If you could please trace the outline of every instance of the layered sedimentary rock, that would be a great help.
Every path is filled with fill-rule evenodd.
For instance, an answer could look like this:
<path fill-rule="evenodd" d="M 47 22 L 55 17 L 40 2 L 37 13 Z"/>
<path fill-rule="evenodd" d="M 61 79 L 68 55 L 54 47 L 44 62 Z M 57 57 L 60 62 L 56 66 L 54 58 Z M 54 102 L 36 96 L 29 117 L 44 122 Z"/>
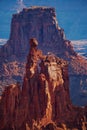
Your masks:
<path fill-rule="evenodd" d="M 69 81 L 68 70 L 68 66 L 67 62 L 59 58 L 52 54 L 44 55 L 43 56 L 42 51 L 41 51 L 37 49 L 37 43 L 36 39 L 31 39 L 30 44 L 30 51 L 27 58 L 26 71 L 24 78 L 22 90 L 20 87 L 20 84 L 18 83 L 14 85 L 9 85 L 4 92 L 0 101 L 0 125 L 0 130 L 58 130 L 73 129 L 77 128 L 77 130 L 83 129 L 82 130 L 86 129 L 86 123 L 85 110 L 80 108 L 76 108 L 71 104 L 69 92 Z"/>
<path fill-rule="evenodd" d="M 23 73 L 22 68 L 26 67 L 25 66 L 24 64 L 26 57 L 26 56 L 28 53 L 29 46 L 28 42 L 30 38 L 34 37 L 37 38 L 40 44 L 39 43 L 39 48 L 43 50 L 44 53 L 51 52 L 52 52 L 61 58 L 66 59 L 69 63 L 69 67 L 70 81 L 72 98 L 75 101 L 74 99 L 78 99 L 77 100 L 75 103 L 79 102 L 79 105 L 83 104 L 86 104 L 86 101 L 81 101 L 80 93 L 80 85 L 82 81 L 82 85 L 83 87 L 85 83 L 86 88 L 87 86 L 87 81 L 86 83 L 87 77 L 87 60 L 86 60 L 80 56 L 74 51 L 70 41 L 66 39 L 63 29 L 59 27 L 58 23 L 56 19 L 56 15 L 55 10 L 54 8 L 44 7 L 31 7 L 29 8 L 23 9 L 23 11 L 17 14 L 14 14 L 12 18 L 11 28 L 11 32 L 10 37 L 8 41 L 4 46 L 0 48 L 0 75 L 1 86 L 6 80 L 9 84 L 11 82 L 9 81 L 15 82 L 16 80 L 21 81 L 23 77 L 22 78 Z M 75 95 L 73 94 L 72 93 L 73 90 L 75 90 L 76 88 L 76 92 L 74 91 Z M 16 59 L 17 64 L 13 63 L 15 62 Z M 18 72 L 16 68 L 16 67 L 18 67 Z M 83 90 L 84 87 L 81 89 Z M 12 72 L 13 70 L 14 74 Z M 78 81 L 78 82 L 75 81 L 79 80 Z"/>

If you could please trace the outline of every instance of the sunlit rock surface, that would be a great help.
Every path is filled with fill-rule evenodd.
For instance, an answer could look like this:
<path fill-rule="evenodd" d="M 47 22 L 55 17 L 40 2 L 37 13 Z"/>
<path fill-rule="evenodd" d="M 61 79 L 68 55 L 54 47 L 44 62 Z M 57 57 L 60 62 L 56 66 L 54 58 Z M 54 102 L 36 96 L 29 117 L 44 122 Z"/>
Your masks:
<path fill-rule="evenodd" d="M 5 90 L 0 100 L 0 130 L 66 130 L 64 129 L 75 130 L 73 129 L 81 130 L 79 129 L 85 130 L 86 128 L 86 112 L 85 108 L 74 107 L 71 102 L 70 100 L 69 89 L 68 65 L 66 61 L 57 57 L 53 54 L 43 55 L 41 50 L 38 50 L 37 47 L 38 43 L 36 39 L 31 39 L 30 42 L 30 50 L 27 58 L 26 71 L 23 82 L 22 88 L 20 88 L 20 84 L 19 83 L 8 86 Z"/>
<path fill-rule="evenodd" d="M 0 48 L 0 82 L 1 92 L 2 90 L 2 86 L 5 86 L 6 84 L 10 84 L 13 82 L 15 83 L 16 81 L 21 82 L 23 79 L 25 65 L 26 59 L 27 53 L 28 55 L 28 50 L 30 47 L 28 43 L 29 39 L 33 37 L 37 38 L 40 44 L 39 43 L 39 48 L 42 49 L 45 54 L 49 52 L 53 53 L 59 57 L 64 59 L 68 61 L 69 65 L 70 89 L 71 97 L 74 103 L 80 105 L 86 105 L 87 103 L 87 96 L 84 97 L 84 99 L 82 99 L 81 94 L 83 93 L 84 87 L 87 88 L 87 81 L 86 83 L 87 77 L 87 60 L 77 54 L 74 50 L 72 45 L 70 41 L 66 39 L 63 29 L 59 27 L 56 17 L 55 9 L 54 8 L 46 7 L 34 7 L 36 6 L 28 8 L 22 9 L 24 10 L 17 14 L 15 14 L 13 15 L 11 25 L 11 30 L 10 37 L 6 44 Z M 81 89 L 80 83 L 82 82 L 82 83 L 83 88 Z M 78 81 L 78 82 L 75 81 L 79 80 Z"/>

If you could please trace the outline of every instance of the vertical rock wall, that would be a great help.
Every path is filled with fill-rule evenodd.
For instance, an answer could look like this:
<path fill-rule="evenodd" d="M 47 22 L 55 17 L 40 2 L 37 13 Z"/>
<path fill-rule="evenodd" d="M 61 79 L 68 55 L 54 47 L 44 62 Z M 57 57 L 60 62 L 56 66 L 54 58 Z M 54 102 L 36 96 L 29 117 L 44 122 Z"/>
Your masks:
<path fill-rule="evenodd" d="M 66 129 L 71 128 L 69 129 L 77 128 L 78 130 L 82 128 L 82 122 L 85 121 L 81 119 L 84 117 L 83 112 L 81 108 L 76 108 L 71 104 L 69 92 L 69 86 L 68 67 L 67 62 L 57 57 L 53 54 L 45 55 L 42 54 L 42 51 L 38 50 L 37 47 L 38 43 L 36 39 L 31 39 L 30 42 L 30 51 L 27 58 L 26 71 L 24 78 L 22 90 L 20 88 L 19 90 L 20 86 L 19 84 L 9 86 L 5 91 L 0 101 L 0 125 L 0 130 L 43 130 L 47 129 L 52 130 L 56 130 L 60 127 Z"/>

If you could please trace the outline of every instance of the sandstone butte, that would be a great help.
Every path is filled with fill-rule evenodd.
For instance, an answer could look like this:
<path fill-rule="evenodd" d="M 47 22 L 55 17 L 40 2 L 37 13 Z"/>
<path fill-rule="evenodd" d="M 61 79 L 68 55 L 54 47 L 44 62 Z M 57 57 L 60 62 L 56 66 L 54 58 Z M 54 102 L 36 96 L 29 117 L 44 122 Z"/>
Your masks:
<path fill-rule="evenodd" d="M 64 31 L 62 28 L 60 28 L 58 23 L 56 17 L 55 9 L 50 7 L 30 7 L 24 9 L 19 13 L 13 15 L 11 25 L 11 31 L 9 39 L 6 44 L 1 47 L 0 50 L 0 90 L 1 94 L 2 92 L 7 84 L 11 84 L 16 82 L 19 81 L 21 82 L 23 79 L 23 77 L 25 70 L 26 57 L 28 53 L 29 48 L 30 48 L 28 43 L 30 38 L 34 37 L 38 40 L 39 44 L 38 48 L 44 51 L 42 52 L 45 54 L 46 54 L 51 52 L 55 54 L 55 55 L 68 61 L 69 67 L 70 88 L 70 90 L 71 98 L 74 104 L 82 105 L 86 105 L 87 103 L 87 97 L 86 95 L 83 99 L 80 94 L 84 95 L 84 91 L 83 89 L 87 87 L 87 60 L 77 54 L 74 50 L 72 44 L 69 40 L 67 40 L 65 36 Z"/>
<path fill-rule="evenodd" d="M 43 55 L 42 51 L 37 48 L 38 44 L 37 40 L 33 37 L 30 41 L 30 49 L 29 53 L 27 57 L 26 71 L 23 82 L 22 88 L 21 88 L 19 83 L 10 85 L 4 91 L 0 100 L 0 130 L 86 130 L 87 128 L 86 120 L 87 114 L 87 108 L 82 108 L 73 106 L 70 100 L 69 89 L 68 65 L 66 61 L 57 57 L 53 54 Z"/>

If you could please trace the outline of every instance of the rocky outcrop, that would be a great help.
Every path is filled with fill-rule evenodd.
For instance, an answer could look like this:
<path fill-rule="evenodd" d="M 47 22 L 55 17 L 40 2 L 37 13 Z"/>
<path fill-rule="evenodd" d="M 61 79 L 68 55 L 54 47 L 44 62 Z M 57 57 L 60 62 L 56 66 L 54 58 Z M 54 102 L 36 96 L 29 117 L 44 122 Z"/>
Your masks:
<path fill-rule="evenodd" d="M 19 93 L 21 92 L 20 89 L 20 85 L 18 84 L 13 84 L 7 87 L 6 88 L 2 95 L 1 99 L 0 100 L 0 122 L 1 126 L 0 124 L 0 130 L 4 129 L 5 130 L 9 129 L 10 130 L 10 129 L 12 127 L 14 121 L 15 115 L 16 112 L 18 108 L 17 108 L 19 103 L 20 97 L 21 94 Z M 12 126 L 10 127 L 10 124 Z"/>
<path fill-rule="evenodd" d="M 69 81 L 68 70 L 68 66 L 67 62 L 59 58 L 52 54 L 44 55 L 43 56 L 42 51 L 41 51 L 37 49 L 37 44 L 38 44 L 36 39 L 31 39 L 30 42 L 30 51 L 27 58 L 26 71 L 26 73 L 24 77 L 23 86 L 21 90 L 19 83 L 15 84 L 17 85 L 10 85 L 4 92 L 0 101 L 0 125 L 0 130 L 57 130 L 62 129 L 60 130 L 70 129 L 74 130 L 75 128 L 78 130 L 82 129 L 83 130 L 83 124 L 84 122 L 84 127 L 86 130 L 86 123 L 83 121 L 86 121 L 86 117 L 84 116 L 85 112 L 85 110 L 77 107 L 77 108 L 72 105 L 70 100 L 69 89 Z"/>
<path fill-rule="evenodd" d="M 85 83 L 86 87 L 87 87 L 87 85 L 86 81 L 87 73 L 87 60 L 86 60 L 77 54 L 73 49 L 73 47 L 70 41 L 66 39 L 63 29 L 59 27 L 58 23 L 56 19 L 56 15 L 55 10 L 54 8 L 46 7 L 29 7 L 31 8 L 26 8 L 18 14 L 14 14 L 12 18 L 11 28 L 11 32 L 10 37 L 6 44 L 0 48 L 0 81 L 1 86 L 5 84 L 6 84 L 6 80 L 10 85 L 11 82 L 20 81 L 23 79 L 23 71 L 25 66 L 24 64 L 26 57 L 26 56 L 28 53 L 29 46 L 28 42 L 30 38 L 34 37 L 37 38 L 40 44 L 39 43 L 39 48 L 42 49 L 45 54 L 48 52 L 50 53 L 51 52 L 57 55 L 57 56 L 66 60 L 69 62 L 69 70 L 70 80 L 71 90 L 70 88 L 71 94 L 72 100 L 73 100 L 75 104 L 84 105 L 86 104 L 86 101 L 81 101 L 80 92 L 82 93 L 80 87 L 80 82 L 83 82 L 83 87 Z M 73 94 L 72 92 L 76 89 Z M 78 81 L 78 82 L 75 81 L 79 80 Z M 77 101 L 75 100 L 78 99 Z M 14 71 L 14 75 L 13 73 Z"/>

